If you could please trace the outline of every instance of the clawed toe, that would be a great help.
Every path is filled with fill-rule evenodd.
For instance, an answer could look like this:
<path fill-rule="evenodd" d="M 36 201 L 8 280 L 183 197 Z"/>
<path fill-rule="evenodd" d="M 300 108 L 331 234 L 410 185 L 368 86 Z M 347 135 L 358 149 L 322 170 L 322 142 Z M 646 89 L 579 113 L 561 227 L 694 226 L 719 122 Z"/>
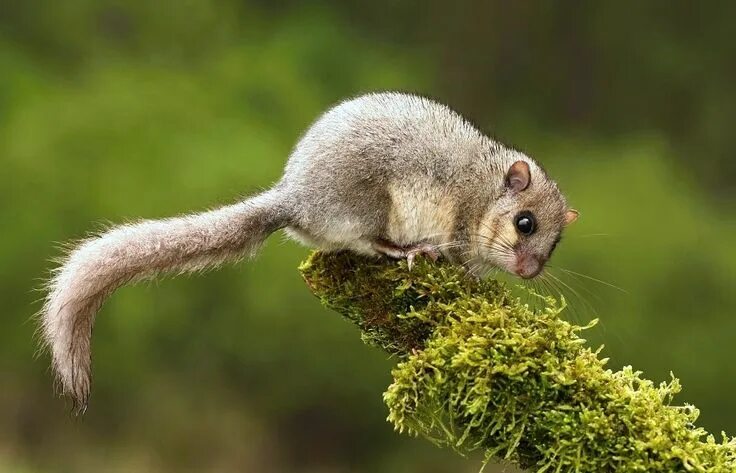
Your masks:
<path fill-rule="evenodd" d="M 408 269 L 411 271 L 413 267 L 415 259 L 417 255 L 423 255 L 429 258 L 433 261 L 437 261 L 440 256 L 438 249 L 434 246 L 428 243 L 424 243 L 415 246 L 408 249 L 406 255 Z"/>

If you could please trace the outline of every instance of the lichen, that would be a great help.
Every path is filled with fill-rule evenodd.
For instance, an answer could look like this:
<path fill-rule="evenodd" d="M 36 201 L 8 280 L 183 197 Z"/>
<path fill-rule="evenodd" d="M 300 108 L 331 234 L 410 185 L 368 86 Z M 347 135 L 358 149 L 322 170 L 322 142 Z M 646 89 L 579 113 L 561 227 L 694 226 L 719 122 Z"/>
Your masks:
<path fill-rule="evenodd" d="M 606 367 L 606 359 L 587 345 L 581 334 L 596 322 L 580 327 L 560 317 L 565 302 L 546 297 L 541 307 L 527 305 L 504 285 L 494 280 L 477 280 L 449 263 L 434 263 L 420 259 L 410 272 L 405 263 L 362 257 L 346 253 L 327 254 L 315 252 L 299 267 L 310 289 L 329 307 L 360 327 L 363 339 L 397 357 L 398 365 L 392 370 L 393 382 L 384 394 L 390 421 L 398 431 L 426 437 L 436 443 L 464 454 L 482 450 L 486 460 L 503 459 L 534 472 L 695 472 L 736 473 L 736 440 L 721 433 L 720 441 L 695 424 L 699 412 L 692 406 L 673 405 L 673 398 L 680 390 L 678 379 L 656 385 L 628 366 L 617 372 Z"/>

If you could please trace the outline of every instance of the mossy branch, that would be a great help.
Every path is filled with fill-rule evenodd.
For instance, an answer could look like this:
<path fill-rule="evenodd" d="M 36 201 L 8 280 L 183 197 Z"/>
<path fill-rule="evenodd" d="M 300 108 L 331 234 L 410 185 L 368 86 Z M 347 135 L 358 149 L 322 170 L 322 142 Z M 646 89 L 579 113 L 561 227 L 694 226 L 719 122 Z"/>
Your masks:
<path fill-rule="evenodd" d="M 383 396 L 389 410 L 389 419 L 398 431 L 418 434 L 463 453 L 481 450 L 487 460 L 498 457 L 535 472 L 699 472 L 736 473 L 736 439 L 723 438 L 719 441 L 694 424 L 699 412 L 692 406 L 672 406 L 673 396 L 681 390 L 677 378 L 657 386 L 629 367 L 616 372 L 606 368 L 606 360 L 589 348 L 579 334 L 591 326 L 578 326 L 559 318 L 565 304 L 547 298 L 542 309 L 533 309 L 511 294 L 508 288 L 494 280 L 479 281 L 466 276 L 463 270 L 446 263 L 418 262 L 410 273 L 404 263 L 386 262 L 345 253 L 327 254 L 316 252 L 299 267 L 308 285 L 326 306 L 335 310 L 360 327 L 364 340 L 398 357 L 399 363 L 392 372 L 394 380 Z"/>

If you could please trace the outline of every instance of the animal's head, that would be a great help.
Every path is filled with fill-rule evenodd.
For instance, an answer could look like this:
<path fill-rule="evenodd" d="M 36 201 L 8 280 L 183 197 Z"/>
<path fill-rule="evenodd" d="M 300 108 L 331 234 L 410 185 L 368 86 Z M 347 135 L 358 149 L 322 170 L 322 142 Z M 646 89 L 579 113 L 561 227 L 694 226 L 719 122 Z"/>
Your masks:
<path fill-rule="evenodd" d="M 577 219 L 578 211 L 569 208 L 565 198 L 560 192 L 555 182 L 551 180 L 541 168 L 528 158 L 513 161 L 506 171 L 502 193 L 483 217 L 476 236 L 479 250 L 479 255 L 483 262 L 505 270 L 524 278 L 533 278 L 540 273 L 551 256 L 561 237 L 563 229 Z"/>

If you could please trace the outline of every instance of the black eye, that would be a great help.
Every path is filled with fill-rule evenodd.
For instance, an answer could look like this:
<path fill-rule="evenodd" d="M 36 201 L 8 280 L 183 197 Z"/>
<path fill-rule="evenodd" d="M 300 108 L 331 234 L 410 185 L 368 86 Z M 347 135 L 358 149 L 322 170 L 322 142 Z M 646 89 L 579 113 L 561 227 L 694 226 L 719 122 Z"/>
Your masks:
<path fill-rule="evenodd" d="M 533 233 L 536 227 L 536 223 L 534 217 L 531 213 L 527 212 L 522 212 L 516 216 L 515 223 L 516 227 L 521 234 L 525 235 L 529 235 Z"/>

